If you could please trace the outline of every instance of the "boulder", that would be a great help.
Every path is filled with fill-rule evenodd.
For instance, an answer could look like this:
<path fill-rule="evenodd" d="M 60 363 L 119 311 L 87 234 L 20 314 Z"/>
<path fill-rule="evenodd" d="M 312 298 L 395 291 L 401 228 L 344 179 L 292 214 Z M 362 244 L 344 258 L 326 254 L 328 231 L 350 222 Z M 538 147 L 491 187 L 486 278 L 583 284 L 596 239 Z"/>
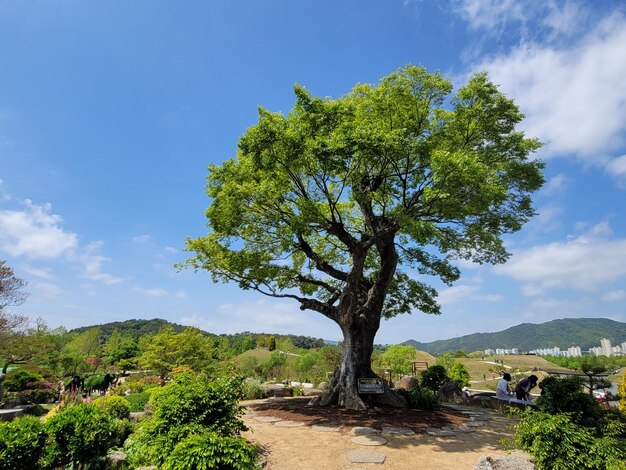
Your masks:
<path fill-rule="evenodd" d="M 469 397 L 463 392 L 455 381 L 449 381 L 441 387 L 437 394 L 439 401 L 447 403 L 465 404 L 469 401 Z"/>
<path fill-rule="evenodd" d="M 281 384 L 266 384 L 265 387 L 265 392 L 267 397 L 289 397 L 293 396 L 293 389 L 291 388 L 285 387 Z"/>
<path fill-rule="evenodd" d="M 400 378 L 399 380 L 394 383 L 394 388 L 397 390 L 406 390 L 419 389 L 420 387 L 418 379 L 412 376 L 406 375 Z"/>
<path fill-rule="evenodd" d="M 117 469 L 123 469 L 127 468 L 128 460 L 127 462 L 127 457 L 125 453 L 120 451 L 115 451 L 108 454 L 107 457 L 108 462 L 107 464 L 107 468 L 112 470 Z"/>
<path fill-rule="evenodd" d="M 324 391 L 328 389 L 329 387 L 329 383 L 324 381 L 322 382 L 320 382 L 317 388 L 322 391 Z"/>

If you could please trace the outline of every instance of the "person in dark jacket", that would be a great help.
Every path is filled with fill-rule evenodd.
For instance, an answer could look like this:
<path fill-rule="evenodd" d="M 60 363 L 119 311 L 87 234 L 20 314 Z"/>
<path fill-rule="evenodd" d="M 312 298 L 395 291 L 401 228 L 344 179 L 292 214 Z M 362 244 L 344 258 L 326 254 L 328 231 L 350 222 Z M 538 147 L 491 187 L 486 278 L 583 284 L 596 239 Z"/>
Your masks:
<path fill-rule="evenodd" d="M 518 382 L 515 388 L 516 399 L 522 400 L 531 401 L 530 390 L 535 387 L 538 381 L 538 377 L 534 375 L 530 375 L 530 376 L 523 379 Z"/>

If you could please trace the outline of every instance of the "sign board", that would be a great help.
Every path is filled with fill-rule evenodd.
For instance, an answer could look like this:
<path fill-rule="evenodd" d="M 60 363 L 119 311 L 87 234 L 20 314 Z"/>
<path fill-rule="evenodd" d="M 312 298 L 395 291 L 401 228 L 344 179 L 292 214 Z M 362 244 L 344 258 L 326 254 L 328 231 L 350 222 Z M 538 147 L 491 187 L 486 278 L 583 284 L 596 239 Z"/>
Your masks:
<path fill-rule="evenodd" d="M 363 394 L 385 394 L 384 385 L 384 381 L 379 378 L 358 378 L 358 393 Z"/>

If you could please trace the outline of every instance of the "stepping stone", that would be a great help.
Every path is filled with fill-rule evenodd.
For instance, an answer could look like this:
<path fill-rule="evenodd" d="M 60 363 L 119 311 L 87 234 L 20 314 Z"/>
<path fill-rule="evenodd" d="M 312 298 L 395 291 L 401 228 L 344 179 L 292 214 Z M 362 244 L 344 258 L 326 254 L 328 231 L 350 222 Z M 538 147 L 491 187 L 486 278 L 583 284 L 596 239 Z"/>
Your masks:
<path fill-rule="evenodd" d="M 380 436 L 374 435 L 363 435 L 352 438 L 351 440 L 353 443 L 366 446 L 379 446 L 384 445 L 388 442 L 386 439 Z"/>
<path fill-rule="evenodd" d="M 254 420 L 264 423 L 274 423 L 279 421 L 283 421 L 279 418 L 270 416 L 258 416 L 253 418 L 256 419 Z"/>
<path fill-rule="evenodd" d="M 490 416 L 480 415 L 482 416 L 475 415 L 477 416 L 470 416 L 470 420 L 473 421 L 488 421 L 492 419 Z"/>
<path fill-rule="evenodd" d="M 301 427 L 305 426 L 305 422 L 285 421 L 278 421 L 274 423 L 274 426 L 281 427 L 290 428 Z"/>
<path fill-rule="evenodd" d="M 431 431 L 427 431 L 428 434 L 433 436 L 440 437 L 444 437 L 455 436 L 456 432 L 444 430 L 433 430 Z"/>
<path fill-rule="evenodd" d="M 353 428 L 352 429 L 352 434 L 359 436 L 365 435 L 376 434 L 379 432 L 375 429 L 370 427 L 355 427 Z"/>
<path fill-rule="evenodd" d="M 346 455 L 346 459 L 351 463 L 364 463 L 383 464 L 386 458 L 385 454 L 378 452 L 366 450 L 353 450 Z"/>
<path fill-rule="evenodd" d="M 312 425 L 312 430 L 320 432 L 339 432 L 340 430 L 340 426 L 332 426 L 316 425 Z"/>
<path fill-rule="evenodd" d="M 409 428 L 403 427 L 383 427 L 382 432 L 383 436 L 384 434 L 391 435 L 399 435 L 410 436 L 415 435 L 415 432 Z"/>
<path fill-rule="evenodd" d="M 471 433 L 476 431 L 475 429 L 468 427 L 461 426 L 453 429 L 457 432 L 464 433 Z"/>
<path fill-rule="evenodd" d="M 486 425 L 487 424 L 483 421 L 470 421 L 465 424 L 465 426 L 472 427 L 481 427 Z"/>

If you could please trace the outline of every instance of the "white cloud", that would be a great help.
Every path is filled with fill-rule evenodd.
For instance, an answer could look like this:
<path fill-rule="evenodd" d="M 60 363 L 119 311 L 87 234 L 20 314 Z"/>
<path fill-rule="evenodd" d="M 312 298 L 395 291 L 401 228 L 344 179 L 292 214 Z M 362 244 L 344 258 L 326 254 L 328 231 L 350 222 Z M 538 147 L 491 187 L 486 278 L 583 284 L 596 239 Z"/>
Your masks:
<path fill-rule="evenodd" d="M 523 291 L 528 295 L 537 295 L 543 290 L 555 288 L 571 288 L 589 291 L 593 291 L 616 282 L 626 274 L 626 263 L 622 260 L 626 259 L 626 239 L 610 239 L 611 230 L 607 223 L 601 223 L 591 228 L 590 232 L 565 242 L 557 242 L 536 246 L 530 249 L 517 251 L 506 264 L 495 267 L 493 271 L 527 283 Z"/>
<path fill-rule="evenodd" d="M 562 209 L 558 206 L 550 204 L 539 208 L 537 215 L 530 220 L 526 227 L 526 230 L 534 232 L 540 232 L 545 233 L 552 232 L 561 228 L 561 223 L 560 218 L 562 214 Z"/>
<path fill-rule="evenodd" d="M 103 245 L 102 241 L 95 241 L 86 246 L 82 253 L 73 256 L 81 265 L 83 278 L 84 277 L 89 280 L 102 282 L 106 284 L 116 284 L 129 279 L 115 276 L 102 271 L 104 264 L 111 259 L 99 254 Z"/>
<path fill-rule="evenodd" d="M 546 183 L 542 189 L 542 193 L 548 196 L 550 196 L 561 193 L 566 189 L 569 184 L 571 180 L 566 176 L 562 174 L 558 174 L 552 178 Z"/>
<path fill-rule="evenodd" d="M 626 291 L 622 289 L 617 290 L 613 291 L 607 293 L 601 297 L 602 300 L 608 302 L 612 302 L 621 300 L 626 298 Z"/>
<path fill-rule="evenodd" d="M 167 245 L 164 249 L 165 252 L 170 253 L 178 253 L 178 250 L 176 248 L 168 246 Z"/>
<path fill-rule="evenodd" d="M 132 238 L 132 241 L 136 243 L 144 243 L 150 240 L 151 236 L 146 234 L 144 235 L 136 236 Z"/>
<path fill-rule="evenodd" d="M 621 156 L 613 159 L 608 162 L 605 169 L 612 176 L 622 184 L 626 185 L 626 154 Z"/>
<path fill-rule="evenodd" d="M 440 305 L 444 306 L 463 301 L 473 301 L 496 302 L 504 299 L 503 295 L 493 294 L 477 295 L 476 293 L 480 290 L 480 286 L 460 285 L 441 290 L 437 299 Z"/>
<path fill-rule="evenodd" d="M 34 204 L 29 200 L 23 202 L 25 210 L 0 210 L 0 249 L 13 257 L 25 256 L 31 259 L 52 259 L 57 258 L 78 246 L 78 238 L 75 233 L 64 231 L 60 226 L 62 219 L 59 215 L 51 214 L 51 204 L 38 205 Z"/>
<path fill-rule="evenodd" d="M 54 284 L 48 283 L 38 282 L 33 285 L 33 288 L 45 298 L 49 299 L 58 297 L 63 291 L 61 288 Z"/>
<path fill-rule="evenodd" d="M 33 267 L 29 265 L 21 265 L 21 269 L 32 276 L 47 280 L 52 280 L 54 277 L 51 272 L 51 268 L 39 268 Z"/>
<path fill-rule="evenodd" d="M 600 22 L 577 42 L 564 47 L 533 43 L 522 44 L 505 55 L 491 57 L 480 64 L 478 68 L 488 70 L 493 81 L 498 84 L 507 95 L 514 97 L 528 118 L 522 123 L 529 136 L 538 136 L 546 145 L 542 152 L 542 156 L 573 155 L 588 161 L 604 163 L 610 154 L 624 144 L 624 130 L 626 126 L 626 88 L 623 83 L 626 72 L 626 20 L 622 14 L 615 13 Z"/>
<path fill-rule="evenodd" d="M 522 2 L 518 0 L 462 0 L 456 2 L 456 11 L 469 25 L 472 29 L 481 29 L 500 33 L 506 24 L 513 21 L 518 22 L 524 21 L 525 17 L 525 9 Z"/>
<path fill-rule="evenodd" d="M 183 298 L 187 297 L 186 292 L 182 290 L 178 290 L 174 292 L 171 292 L 165 289 L 161 288 L 150 288 L 134 287 L 131 291 L 140 293 L 148 297 L 160 297 L 173 296 L 179 298 Z"/>

